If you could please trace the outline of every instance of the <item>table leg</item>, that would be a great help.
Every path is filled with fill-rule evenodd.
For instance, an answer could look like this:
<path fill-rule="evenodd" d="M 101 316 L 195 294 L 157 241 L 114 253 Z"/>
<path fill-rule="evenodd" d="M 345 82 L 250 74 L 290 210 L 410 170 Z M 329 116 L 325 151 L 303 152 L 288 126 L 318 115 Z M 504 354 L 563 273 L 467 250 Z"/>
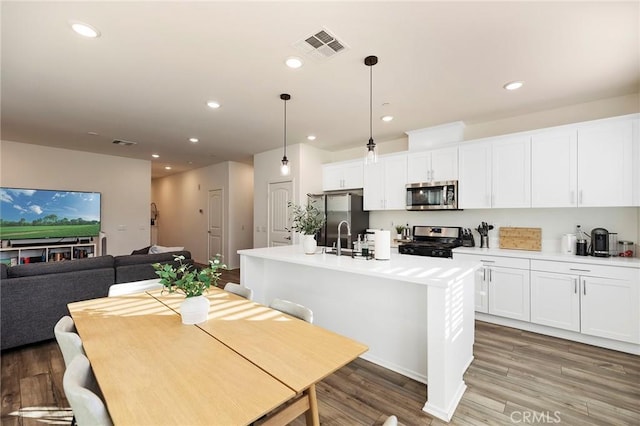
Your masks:
<path fill-rule="evenodd" d="M 319 426 L 319 416 L 315 384 L 312 384 L 308 389 L 303 392 L 308 396 L 309 402 L 309 409 L 306 413 L 306 422 L 307 426 Z"/>

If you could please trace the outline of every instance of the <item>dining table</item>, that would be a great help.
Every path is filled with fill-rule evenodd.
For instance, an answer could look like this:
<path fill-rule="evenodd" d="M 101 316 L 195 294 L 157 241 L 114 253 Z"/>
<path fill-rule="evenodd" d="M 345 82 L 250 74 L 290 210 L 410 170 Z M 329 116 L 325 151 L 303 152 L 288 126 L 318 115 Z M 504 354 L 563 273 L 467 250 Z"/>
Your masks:
<path fill-rule="evenodd" d="M 109 413 L 115 425 L 232 425 L 261 424 L 266 426 L 288 423 L 304 413 L 307 425 L 319 425 L 319 415 L 315 386 L 320 381 L 367 351 L 367 345 L 212 286 L 205 295 L 210 304 L 207 321 L 194 325 L 183 325 L 179 312 L 184 296 L 160 290 L 75 302 L 68 305 Z"/>

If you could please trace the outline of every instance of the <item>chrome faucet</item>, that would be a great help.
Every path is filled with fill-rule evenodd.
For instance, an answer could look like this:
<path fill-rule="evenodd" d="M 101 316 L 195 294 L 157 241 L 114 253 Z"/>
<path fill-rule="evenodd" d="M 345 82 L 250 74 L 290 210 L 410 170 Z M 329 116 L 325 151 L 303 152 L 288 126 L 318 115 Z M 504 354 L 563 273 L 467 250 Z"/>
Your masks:
<path fill-rule="evenodd" d="M 343 223 L 347 225 L 347 231 L 348 241 L 349 241 L 351 236 L 351 232 L 349 223 L 345 220 L 342 220 L 338 225 L 337 229 L 338 233 L 337 242 L 336 254 L 337 256 L 341 256 L 341 228 Z"/>

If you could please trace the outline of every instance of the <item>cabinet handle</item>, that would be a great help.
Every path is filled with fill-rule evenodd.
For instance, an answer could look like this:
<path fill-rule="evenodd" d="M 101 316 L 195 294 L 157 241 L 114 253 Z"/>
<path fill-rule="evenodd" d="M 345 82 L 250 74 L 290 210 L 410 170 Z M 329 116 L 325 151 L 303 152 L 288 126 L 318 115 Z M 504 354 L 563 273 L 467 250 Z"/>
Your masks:
<path fill-rule="evenodd" d="M 491 260 L 487 260 L 481 259 L 481 262 L 490 263 L 495 263 L 495 261 Z"/>
<path fill-rule="evenodd" d="M 488 271 L 489 269 L 489 282 L 492 282 L 492 271 L 489 267 Z"/>
<path fill-rule="evenodd" d="M 586 287 L 586 280 L 583 279 L 582 281 L 583 289 L 583 295 L 587 296 Z"/>
<path fill-rule="evenodd" d="M 577 279 L 575 278 L 573 279 L 574 283 L 574 294 L 577 294 Z"/>
<path fill-rule="evenodd" d="M 591 272 L 590 270 L 586 269 L 570 268 L 569 269 L 570 271 L 585 272 Z"/>
<path fill-rule="evenodd" d="M 486 273 L 487 269 L 485 268 L 483 268 L 483 279 L 482 277 L 483 282 L 486 282 Z"/>

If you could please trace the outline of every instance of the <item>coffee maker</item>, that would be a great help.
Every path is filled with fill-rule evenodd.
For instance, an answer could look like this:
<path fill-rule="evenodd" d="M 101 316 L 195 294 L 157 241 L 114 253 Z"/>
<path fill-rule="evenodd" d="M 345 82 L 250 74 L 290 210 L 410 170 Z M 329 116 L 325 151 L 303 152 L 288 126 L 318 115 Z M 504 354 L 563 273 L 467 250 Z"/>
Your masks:
<path fill-rule="evenodd" d="M 591 232 L 591 255 L 598 257 L 609 257 L 609 233 L 606 229 L 602 228 L 594 228 Z"/>

